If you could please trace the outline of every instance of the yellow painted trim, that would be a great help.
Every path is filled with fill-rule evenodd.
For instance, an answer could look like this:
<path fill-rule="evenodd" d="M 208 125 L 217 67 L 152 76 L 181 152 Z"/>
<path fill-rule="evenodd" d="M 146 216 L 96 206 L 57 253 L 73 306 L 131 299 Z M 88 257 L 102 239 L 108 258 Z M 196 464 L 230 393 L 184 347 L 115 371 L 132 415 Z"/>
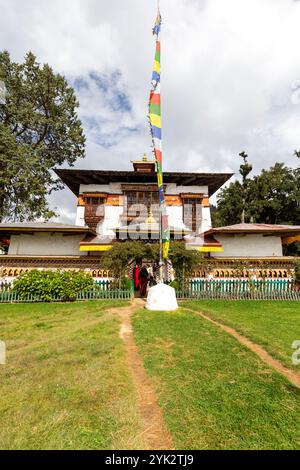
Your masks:
<path fill-rule="evenodd" d="M 80 251 L 109 251 L 112 247 L 112 245 L 84 245 L 80 246 Z"/>
<path fill-rule="evenodd" d="M 139 231 L 133 230 L 122 230 L 116 229 L 116 232 L 120 234 L 135 234 L 139 235 L 148 234 L 150 231 L 150 234 L 158 234 L 160 233 L 159 230 L 153 230 L 151 226 L 151 224 L 149 224 L 149 228 L 144 230 Z M 188 234 L 189 234 L 189 231 L 185 230 L 180 231 L 176 231 L 170 230 L 170 233 L 175 235 Z M 157 221 L 155 225 L 159 223 Z"/>
<path fill-rule="evenodd" d="M 300 260 L 300 257 L 288 256 L 276 257 L 278 256 L 270 257 L 250 257 L 244 256 L 246 257 L 229 257 L 215 258 L 211 258 L 210 261 L 213 261 L 220 262 L 220 259 L 222 262 L 226 261 L 230 262 L 233 261 L 237 261 L 237 260 L 242 262 L 246 261 L 257 262 L 263 261 L 270 262 L 274 262 L 274 261 L 278 262 L 285 261 L 287 262 L 296 260 Z"/>
<path fill-rule="evenodd" d="M 223 252 L 224 250 L 224 248 L 222 247 L 212 247 L 206 246 L 208 247 L 202 246 L 200 246 L 196 248 L 198 251 L 203 252 Z"/>
<path fill-rule="evenodd" d="M 102 192 L 96 193 L 98 192 L 95 192 L 91 193 L 82 193 L 82 197 L 85 198 L 89 197 L 90 198 L 96 198 L 100 197 L 106 199 L 108 197 L 108 193 Z"/>

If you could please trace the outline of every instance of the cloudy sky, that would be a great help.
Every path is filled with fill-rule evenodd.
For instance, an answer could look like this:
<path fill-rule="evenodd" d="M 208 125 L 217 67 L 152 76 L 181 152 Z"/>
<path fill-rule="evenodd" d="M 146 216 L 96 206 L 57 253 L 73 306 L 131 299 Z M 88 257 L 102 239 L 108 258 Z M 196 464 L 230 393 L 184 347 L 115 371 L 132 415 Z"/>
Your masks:
<path fill-rule="evenodd" d="M 162 85 L 164 170 L 201 171 L 237 171 L 240 162 L 237 156 L 242 149 L 248 153 L 256 172 L 279 161 L 295 167 L 297 163 L 292 151 L 300 148 L 300 1 L 292 0 L 160 0 L 163 21 L 162 38 Z M 64 74 L 75 88 L 80 104 L 79 113 L 83 123 L 87 140 L 86 158 L 75 163 L 78 168 L 113 169 L 130 169 L 130 160 L 138 158 L 145 152 L 151 155 L 150 139 L 146 114 L 154 50 L 154 39 L 151 32 L 156 13 L 156 0 L 10 0 L 0 0 L 0 48 L 9 50 L 14 60 L 21 61 L 28 50 L 33 51 L 40 62 L 47 62 L 58 72 Z M 76 203 L 75 199 L 67 189 L 63 195 L 56 194 L 50 203 L 59 207 L 62 221 L 73 222 Z"/>

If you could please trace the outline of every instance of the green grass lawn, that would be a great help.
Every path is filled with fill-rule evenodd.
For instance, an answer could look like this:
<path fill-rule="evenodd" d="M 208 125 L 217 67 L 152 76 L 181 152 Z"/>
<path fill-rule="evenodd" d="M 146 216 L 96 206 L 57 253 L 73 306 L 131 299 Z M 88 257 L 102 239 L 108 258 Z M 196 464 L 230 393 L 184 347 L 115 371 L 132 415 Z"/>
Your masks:
<path fill-rule="evenodd" d="M 177 448 L 182 449 L 300 449 L 300 391 L 278 374 L 271 370 L 252 353 L 227 334 L 195 314 L 181 310 L 174 312 L 152 312 L 141 310 L 133 318 L 135 337 L 146 368 L 154 383 L 167 424 L 172 434 Z"/>
<path fill-rule="evenodd" d="M 124 305 L 126 302 L 93 302 L 62 304 L 22 304 L 0 305 L 0 339 L 7 342 L 7 365 L 0 365 L 0 449 L 97 449 L 140 448 L 144 445 L 139 435 L 141 429 L 139 419 L 136 412 L 136 396 L 127 366 L 123 345 L 118 335 L 118 320 L 113 314 L 108 312 L 108 308 Z"/>
<path fill-rule="evenodd" d="M 286 301 L 219 301 L 190 301 L 182 303 L 182 306 L 190 308 L 196 311 L 200 311 L 207 312 L 211 318 L 218 320 L 231 326 L 249 338 L 265 347 L 269 353 L 280 360 L 289 367 L 300 371 L 300 366 L 293 366 L 291 356 L 294 351 L 291 346 L 294 340 L 300 340 L 300 302 Z"/>

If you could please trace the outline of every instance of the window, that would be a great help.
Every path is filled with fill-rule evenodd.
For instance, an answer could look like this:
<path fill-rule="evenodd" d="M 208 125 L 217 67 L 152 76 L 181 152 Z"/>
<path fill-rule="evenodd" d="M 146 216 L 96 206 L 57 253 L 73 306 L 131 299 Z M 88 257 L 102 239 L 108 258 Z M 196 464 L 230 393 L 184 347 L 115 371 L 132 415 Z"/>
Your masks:
<path fill-rule="evenodd" d="M 200 227 L 201 221 L 201 199 L 199 198 L 184 198 L 183 201 L 183 216 L 184 224 L 193 231 L 197 231 Z"/>
<path fill-rule="evenodd" d="M 85 221 L 87 225 L 94 229 L 97 227 L 98 223 L 102 221 L 104 217 L 105 213 L 104 205 L 106 200 L 104 197 L 100 197 L 94 196 L 96 197 L 85 197 Z"/>
<path fill-rule="evenodd" d="M 158 191 L 127 191 L 124 193 L 125 197 L 125 206 L 124 215 L 130 218 L 128 219 L 138 217 L 138 212 L 137 208 L 129 209 L 134 205 L 142 205 L 147 208 L 148 215 L 151 207 L 153 217 L 158 220 L 159 212 L 159 195 Z"/>

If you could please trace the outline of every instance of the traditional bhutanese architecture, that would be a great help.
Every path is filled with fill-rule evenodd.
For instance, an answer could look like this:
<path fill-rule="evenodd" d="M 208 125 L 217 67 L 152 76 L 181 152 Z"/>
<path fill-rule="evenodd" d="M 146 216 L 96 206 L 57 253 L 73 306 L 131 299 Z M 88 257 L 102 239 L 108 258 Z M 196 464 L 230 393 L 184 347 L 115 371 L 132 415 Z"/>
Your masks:
<path fill-rule="evenodd" d="M 72 256 L 79 255 L 79 245 L 84 236 L 88 235 L 95 236 L 96 232 L 88 226 L 83 226 L 55 223 L 39 223 L 31 222 L 27 223 L 0 223 L 0 239 L 3 252 L 14 256 L 23 255 L 30 256 L 34 254 L 38 256 Z"/>
<path fill-rule="evenodd" d="M 125 171 L 60 169 L 55 172 L 77 198 L 76 220 L 74 225 L 54 223 L 0 223 L 0 244 L 2 251 L 0 258 L 0 278 L 10 280 L 23 272 L 34 268 L 47 269 L 83 269 L 91 273 L 94 278 L 108 278 L 111 274 L 103 268 L 103 255 L 115 243 L 121 243 L 126 240 L 142 240 L 146 243 L 159 243 L 158 209 L 159 197 L 154 162 L 145 158 L 132 162 L 133 170 Z M 187 249 L 198 250 L 204 253 L 206 263 L 194 271 L 194 277 L 250 277 L 254 272 L 257 277 L 287 277 L 293 268 L 294 258 L 283 256 L 283 246 L 300 239 L 300 226 L 294 226 L 255 224 L 239 224 L 231 226 L 212 228 L 209 199 L 232 175 L 227 173 L 205 173 L 165 172 L 164 177 L 164 189 L 171 239 L 185 239 Z"/>
<path fill-rule="evenodd" d="M 140 239 L 147 243 L 156 243 L 159 239 L 158 211 L 159 207 L 159 196 L 154 161 L 150 161 L 144 156 L 142 160 L 133 161 L 133 170 L 126 171 L 59 169 L 56 173 L 77 198 L 77 208 L 75 224 L 71 225 L 52 223 L 0 223 L 0 241 L 2 249 L 0 257 L 0 276 L 5 279 L 14 277 L 29 269 L 35 268 L 84 269 L 90 272 L 96 278 L 109 277 L 110 273 L 103 269 L 103 253 L 111 248 L 114 243 L 121 243 L 125 240 L 133 240 Z M 180 239 L 196 230 L 203 232 L 211 229 L 211 219 L 209 199 L 233 174 L 227 173 L 205 173 L 165 172 L 164 177 L 164 189 L 171 239 Z M 208 248 L 214 252 L 213 242 Z"/>
<path fill-rule="evenodd" d="M 28 223 L 0 223 L 0 242 L 1 246 L 0 263 L 0 279 L 9 281 L 15 277 L 31 269 L 39 268 L 46 269 L 50 268 L 57 269 L 84 269 L 92 273 L 94 277 L 108 277 L 109 273 L 104 269 L 100 269 L 101 262 L 98 258 L 88 259 L 83 256 L 80 250 L 80 244 L 83 239 L 88 236 L 95 236 L 96 232 L 87 226 L 83 226 L 55 223 L 41 223 L 32 222 Z"/>
<path fill-rule="evenodd" d="M 77 198 L 76 220 L 74 225 L 54 223 L 0 223 L 0 241 L 2 252 L 0 256 L 0 278 L 9 280 L 30 269 L 36 268 L 45 269 L 83 269 L 91 273 L 94 278 L 110 278 L 110 273 L 103 268 L 103 253 L 111 248 L 114 243 L 139 239 L 147 243 L 155 243 L 159 241 L 158 206 L 159 198 L 154 161 L 150 161 L 144 156 L 142 160 L 133 161 L 133 170 L 125 171 L 60 169 L 55 172 Z M 164 189 L 171 239 L 185 239 L 187 248 L 199 250 L 206 256 L 206 263 L 194 271 L 194 277 L 249 277 L 255 272 L 256 277 L 287 277 L 293 266 L 294 258 L 283 256 L 283 245 L 300 239 L 300 226 L 292 226 L 257 224 L 240 224 L 224 227 L 212 228 L 209 199 L 232 175 L 227 173 L 205 173 L 165 172 L 164 177 Z"/>
<path fill-rule="evenodd" d="M 145 155 L 142 160 L 132 161 L 133 167 L 130 171 L 59 169 L 53 170 L 78 199 L 75 225 L 52 223 L 0 223 L 0 278 L 9 280 L 30 269 L 84 269 L 97 278 L 109 277 L 110 273 L 103 268 L 103 257 L 105 252 L 111 249 L 114 243 L 122 243 L 126 240 L 142 240 L 146 243 L 160 243 L 160 272 L 163 264 L 162 259 L 167 260 L 169 245 L 172 241 L 185 239 L 187 249 L 198 250 L 205 254 L 207 262 L 195 270 L 194 277 L 249 277 L 253 265 L 260 277 L 278 277 L 278 269 L 285 278 L 293 265 L 293 257 L 283 257 L 282 245 L 297 240 L 300 235 L 300 227 L 274 226 L 251 224 L 242 224 L 212 229 L 209 198 L 230 179 L 232 173 L 162 172 L 162 132 L 160 87 L 161 81 L 160 55 L 161 51 L 160 39 L 161 17 L 158 9 L 157 19 L 153 31 L 156 37 L 155 57 L 151 85 L 148 114 L 154 159 L 149 161 Z M 166 269 L 165 278 L 170 273 Z"/>
<path fill-rule="evenodd" d="M 214 257 L 238 257 L 242 258 L 283 257 L 283 245 L 289 244 L 295 241 L 300 241 L 300 226 L 279 225 L 265 224 L 252 224 L 243 223 L 235 225 L 213 228 L 205 232 L 206 237 L 213 236 L 223 245 L 223 252 L 212 253 Z"/>
<path fill-rule="evenodd" d="M 261 224 L 240 223 L 235 225 L 212 228 L 199 234 L 199 236 L 191 235 L 186 236 L 187 241 L 196 249 L 203 251 L 203 246 L 207 247 L 206 251 L 212 256 L 216 258 L 262 258 L 283 257 L 283 245 L 291 243 L 295 241 L 300 241 L 300 226 Z M 210 251 L 210 247 L 216 248 Z"/>
<path fill-rule="evenodd" d="M 159 195 L 155 170 L 155 163 L 145 157 L 141 160 L 133 162 L 133 171 L 76 170 L 70 169 L 55 170 L 57 174 L 76 196 L 78 203 L 77 208 L 76 225 L 81 226 L 87 225 L 93 229 L 97 229 L 97 236 L 93 237 L 89 235 L 80 243 L 80 250 L 89 253 L 108 250 L 113 242 L 129 239 L 141 239 L 147 242 L 156 242 L 159 238 Z M 186 235 L 196 230 L 204 231 L 211 229 L 211 219 L 209 199 L 232 175 L 227 173 L 200 173 L 164 172 L 164 186 L 166 207 L 169 223 L 171 239 L 181 239 Z"/>
<path fill-rule="evenodd" d="M 208 261 L 205 270 L 199 270 L 194 272 L 194 277 L 205 277 L 210 276 L 218 278 L 226 278 L 247 277 L 254 276 L 258 278 L 287 278 L 293 269 L 294 257 L 283 256 L 283 247 L 296 241 L 300 241 L 300 226 L 261 224 L 240 223 L 235 225 L 212 228 L 203 232 L 198 235 L 190 234 L 185 238 L 190 249 L 203 251 L 207 251 Z M 214 246 L 214 250 L 210 250 L 210 246 Z"/>

